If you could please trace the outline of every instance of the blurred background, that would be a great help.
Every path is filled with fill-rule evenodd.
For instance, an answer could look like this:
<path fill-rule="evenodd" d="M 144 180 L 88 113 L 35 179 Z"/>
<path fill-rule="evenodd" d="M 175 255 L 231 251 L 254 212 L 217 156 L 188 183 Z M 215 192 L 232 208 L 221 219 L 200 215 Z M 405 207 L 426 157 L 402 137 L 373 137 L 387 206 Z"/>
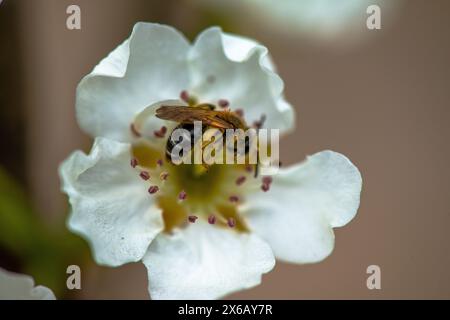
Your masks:
<path fill-rule="evenodd" d="M 340 1 L 314 0 L 248 0 L 244 1 L 194 0 L 127 0 L 3 0 L 0 8 L 0 267 L 32 275 L 38 283 L 52 288 L 58 298 L 148 299 L 145 267 L 139 263 L 113 268 L 95 266 L 86 242 L 66 230 L 65 222 L 69 209 L 66 198 L 61 194 L 57 172 L 58 164 L 75 149 L 90 150 L 91 140 L 78 129 L 74 114 L 75 92 L 78 83 L 97 63 L 126 38 L 137 20 L 172 24 L 192 40 L 198 32 L 211 25 L 220 25 L 224 30 L 254 38 L 268 46 L 286 86 L 286 95 L 297 111 L 297 130 L 281 142 L 282 164 L 292 164 L 319 150 L 330 149 L 346 154 L 359 168 L 363 176 L 363 191 L 358 215 L 348 226 L 336 230 L 336 248 L 331 256 L 319 264 L 302 266 L 279 263 L 258 287 L 228 296 L 237 299 L 333 299 L 450 298 L 450 168 L 450 87 L 450 2 L 446 0 L 391 0 L 387 1 L 345 0 Z M 66 267 L 72 263 L 82 267 L 82 290 L 66 290 Z M 381 9 L 382 30 L 369 30 L 366 26 L 368 4 L 378 4 Z M 373 264 L 381 266 L 382 290 L 368 290 L 366 268 Z M 66 7 L 76 3 L 81 9 L 81 30 L 68 30 Z"/>

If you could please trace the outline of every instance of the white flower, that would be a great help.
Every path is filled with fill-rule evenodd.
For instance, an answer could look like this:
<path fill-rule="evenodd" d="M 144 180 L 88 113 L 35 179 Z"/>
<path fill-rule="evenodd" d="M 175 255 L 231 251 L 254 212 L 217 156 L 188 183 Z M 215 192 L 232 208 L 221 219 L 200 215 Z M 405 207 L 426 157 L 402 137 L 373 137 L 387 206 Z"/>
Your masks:
<path fill-rule="evenodd" d="M 82 80 L 77 91 L 77 116 L 81 127 L 96 139 L 89 155 L 77 150 L 61 165 L 60 172 L 64 192 L 68 194 L 72 209 L 68 224 L 70 228 L 90 241 L 96 261 L 100 264 L 114 266 L 142 260 L 148 270 L 150 295 L 155 299 L 211 299 L 260 284 L 262 275 L 273 269 L 275 258 L 294 263 L 308 263 L 320 261 L 331 253 L 334 243 L 333 227 L 343 226 L 355 216 L 359 203 L 361 177 L 356 167 L 344 156 L 331 151 L 324 151 L 311 156 L 303 163 L 284 169 L 270 181 L 253 178 L 253 173 L 238 165 L 213 165 L 207 173 L 198 169 L 198 165 L 174 165 L 164 159 L 167 136 L 174 124 L 153 117 L 155 109 L 162 105 L 179 105 L 191 99 L 242 109 L 249 124 L 266 114 L 266 128 L 280 128 L 283 133 L 293 129 L 293 109 L 283 98 L 283 83 L 276 73 L 266 48 L 249 39 L 223 33 L 217 28 L 206 29 L 192 45 L 173 28 L 157 24 L 139 23 L 134 27 L 131 37 L 116 49 Z M 159 128 L 168 127 L 167 132 Z"/>
<path fill-rule="evenodd" d="M 34 281 L 30 276 L 14 273 L 0 268 L 0 300 L 55 300 L 55 297 L 53 293 L 49 288 L 42 286 L 35 286 Z"/>

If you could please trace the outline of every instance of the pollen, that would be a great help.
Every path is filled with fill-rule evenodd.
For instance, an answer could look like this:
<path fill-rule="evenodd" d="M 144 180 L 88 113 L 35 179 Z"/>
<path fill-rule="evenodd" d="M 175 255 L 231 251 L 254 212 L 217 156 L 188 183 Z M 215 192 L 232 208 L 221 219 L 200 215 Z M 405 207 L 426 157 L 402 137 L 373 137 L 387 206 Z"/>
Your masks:
<path fill-rule="evenodd" d="M 159 191 L 159 187 L 155 185 L 154 186 L 150 186 L 150 189 L 149 187 L 148 191 L 150 194 L 154 194 Z"/>
<path fill-rule="evenodd" d="M 150 179 L 150 175 L 149 172 L 145 171 L 143 171 L 140 173 L 140 177 L 144 180 L 148 180 Z"/>

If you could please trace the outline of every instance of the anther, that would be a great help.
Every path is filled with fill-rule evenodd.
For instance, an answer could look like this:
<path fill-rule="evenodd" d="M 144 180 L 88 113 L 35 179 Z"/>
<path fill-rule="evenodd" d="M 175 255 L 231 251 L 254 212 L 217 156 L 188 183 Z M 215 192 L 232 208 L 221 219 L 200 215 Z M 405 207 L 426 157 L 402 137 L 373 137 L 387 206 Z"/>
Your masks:
<path fill-rule="evenodd" d="M 239 117 L 243 118 L 244 115 L 244 111 L 241 109 L 237 109 L 234 111 Z"/>
<path fill-rule="evenodd" d="M 269 191 L 270 187 L 270 184 L 262 184 L 261 189 L 265 192 Z"/>
<path fill-rule="evenodd" d="M 241 176 L 236 179 L 236 183 L 238 186 L 243 184 L 245 182 L 246 178 L 245 176 Z"/>
<path fill-rule="evenodd" d="M 130 126 L 130 129 L 132 133 L 135 137 L 141 137 L 141 134 L 137 129 L 134 124 L 133 122 Z"/>
<path fill-rule="evenodd" d="M 245 168 L 246 172 L 250 172 L 249 173 L 253 172 L 253 168 L 252 165 L 246 165 Z"/>
<path fill-rule="evenodd" d="M 167 131 L 167 128 L 164 126 L 162 126 L 159 130 L 155 130 L 154 133 L 155 136 L 159 138 L 163 138 L 165 135 Z"/>
<path fill-rule="evenodd" d="M 187 198 L 187 194 L 183 189 L 178 195 L 178 199 L 182 201 L 186 199 Z"/>
<path fill-rule="evenodd" d="M 239 197 L 235 195 L 233 195 L 229 197 L 229 201 L 233 203 L 237 203 L 239 201 Z"/>
<path fill-rule="evenodd" d="M 163 160 L 162 159 L 158 159 L 157 161 L 157 165 L 160 166 L 164 165 L 163 164 Z"/>
<path fill-rule="evenodd" d="M 216 219 L 215 215 L 213 215 L 211 214 L 208 218 L 208 223 L 210 224 L 214 224 L 216 223 Z"/>
<path fill-rule="evenodd" d="M 221 99 L 218 101 L 218 105 L 222 108 L 225 108 L 229 106 L 229 101 L 225 99 Z"/>
<path fill-rule="evenodd" d="M 140 173 L 140 177 L 144 180 L 148 180 L 150 179 L 150 175 L 147 171 L 143 171 Z"/>
<path fill-rule="evenodd" d="M 236 222 L 234 218 L 230 217 L 227 219 L 227 223 L 230 228 L 234 228 L 236 224 Z"/>
<path fill-rule="evenodd" d="M 151 186 L 148 190 L 148 191 L 150 194 L 154 194 L 159 191 L 159 187 L 157 186 Z"/>
<path fill-rule="evenodd" d="M 188 221 L 191 223 L 195 223 L 198 218 L 198 217 L 194 215 L 190 215 L 189 217 L 188 215 Z"/>
<path fill-rule="evenodd" d="M 136 158 L 132 158 L 130 162 L 130 164 L 134 169 L 138 164 L 138 160 Z"/>
<path fill-rule="evenodd" d="M 164 171 L 160 173 L 160 177 L 159 175 L 161 181 L 163 181 L 167 180 L 167 179 L 169 175 L 169 173 L 168 173 Z"/>
<path fill-rule="evenodd" d="M 181 99 L 187 103 L 189 103 L 189 94 L 186 90 L 182 90 L 184 91 L 181 91 L 180 96 Z"/>
<path fill-rule="evenodd" d="M 269 184 L 269 185 L 271 184 L 273 180 L 271 176 L 264 176 L 262 179 L 262 183 L 265 184 Z"/>

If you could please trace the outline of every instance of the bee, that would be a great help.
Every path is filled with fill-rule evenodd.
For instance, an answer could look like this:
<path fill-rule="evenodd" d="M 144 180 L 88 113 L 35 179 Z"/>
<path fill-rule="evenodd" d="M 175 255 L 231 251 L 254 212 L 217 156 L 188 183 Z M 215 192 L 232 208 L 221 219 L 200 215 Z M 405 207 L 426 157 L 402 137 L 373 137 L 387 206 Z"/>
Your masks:
<path fill-rule="evenodd" d="M 222 111 L 217 111 L 215 105 L 206 103 L 203 103 L 192 106 L 161 106 L 156 111 L 156 117 L 165 120 L 174 121 L 180 124 L 172 130 L 183 129 L 190 133 L 191 148 L 194 143 L 194 121 L 201 121 L 202 125 L 202 134 L 209 129 L 214 128 L 220 130 L 223 134 L 226 129 L 240 129 L 245 130 L 249 129 L 244 119 L 234 112 L 226 110 Z M 166 144 L 166 157 L 170 158 L 172 150 L 176 143 L 169 138 Z M 249 139 L 245 139 L 245 154 L 248 154 L 250 147 L 250 143 Z M 255 178 L 258 174 L 258 160 L 255 167 Z M 202 149 L 206 147 L 206 145 L 202 145 Z M 208 168 L 206 164 L 202 164 L 207 168 Z"/>

